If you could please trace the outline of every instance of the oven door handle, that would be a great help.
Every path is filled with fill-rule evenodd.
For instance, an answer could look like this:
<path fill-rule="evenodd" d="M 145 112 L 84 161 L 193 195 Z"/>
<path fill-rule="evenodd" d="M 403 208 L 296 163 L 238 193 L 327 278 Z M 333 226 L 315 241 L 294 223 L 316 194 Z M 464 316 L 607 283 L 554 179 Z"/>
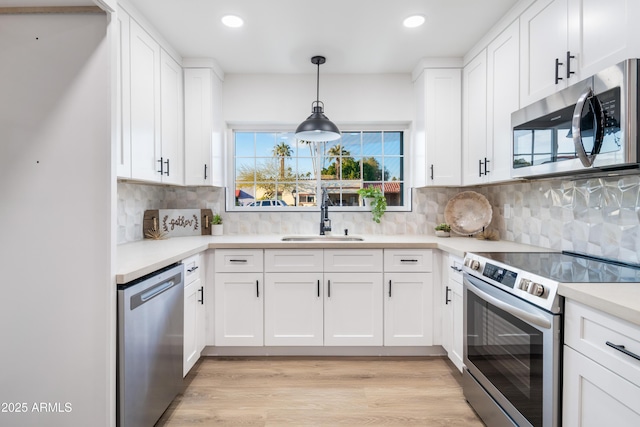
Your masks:
<path fill-rule="evenodd" d="M 526 322 L 540 327 L 546 329 L 551 329 L 551 322 L 545 318 L 518 308 L 504 302 L 499 299 L 494 297 L 470 284 L 466 288 L 484 300 L 512 315 Z"/>

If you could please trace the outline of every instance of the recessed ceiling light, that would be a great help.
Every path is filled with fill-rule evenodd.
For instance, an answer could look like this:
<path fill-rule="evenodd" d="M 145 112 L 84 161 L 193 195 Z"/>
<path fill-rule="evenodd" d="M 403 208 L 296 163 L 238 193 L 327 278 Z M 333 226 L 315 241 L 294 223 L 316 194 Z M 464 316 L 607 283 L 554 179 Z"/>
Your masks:
<path fill-rule="evenodd" d="M 233 28 L 238 28 L 242 26 L 243 24 L 243 19 L 236 15 L 226 15 L 221 18 L 222 22 L 225 26 Z"/>
<path fill-rule="evenodd" d="M 421 26 L 425 21 L 425 17 L 422 15 L 414 15 L 408 17 L 403 21 L 403 25 L 408 28 L 413 28 Z"/>

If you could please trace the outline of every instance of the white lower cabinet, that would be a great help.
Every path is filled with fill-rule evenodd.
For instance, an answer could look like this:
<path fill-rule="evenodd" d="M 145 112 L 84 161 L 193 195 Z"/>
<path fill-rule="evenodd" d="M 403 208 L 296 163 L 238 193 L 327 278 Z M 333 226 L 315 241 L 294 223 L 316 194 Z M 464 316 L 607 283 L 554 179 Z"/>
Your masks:
<path fill-rule="evenodd" d="M 324 346 L 383 346 L 383 324 L 382 273 L 359 273 L 328 272 L 324 275 L 326 287 L 324 301 Z"/>
<path fill-rule="evenodd" d="M 290 249 L 236 250 L 222 249 L 215 252 L 214 314 L 215 346 L 222 346 L 426 346 L 434 346 L 434 294 L 431 250 L 333 249 Z"/>
<path fill-rule="evenodd" d="M 323 346 L 323 276 L 321 272 L 298 273 L 266 272 L 265 277 L 265 319 L 264 323 L 265 333 L 265 346 Z"/>
<path fill-rule="evenodd" d="M 433 254 L 431 250 L 420 250 L 384 249 L 384 346 L 433 346 L 434 337 L 433 330 L 434 324 L 433 287 L 432 266 Z"/>
<path fill-rule="evenodd" d="M 463 360 L 463 308 L 462 259 L 452 255 L 448 255 L 445 266 L 447 273 L 443 274 L 442 293 L 443 297 L 442 328 L 442 344 L 447 352 L 449 358 L 461 373 L 462 372 Z"/>
<path fill-rule="evenodd" d="M 604 367 L 569 347 L 565 345 L 564 350 L 563 412 L 563 426 L 570 427 L 576 426 L 589 427 L 611 426 L 624 427 L 640 426 L 640 387 L 615 374 Z"/>
<path fill-rule="evenodd" d="M 610 315 L 568 299 L 565 305 L 565 323 L 563 379 L 563 426 L 571 427 L 610 426 L 640 426 L 640 363 L 637 358 L 640 354 L 640 327 Z"/>
<path fill-rule="evenodd" d="M 433 289 L 432 276 L 430 272 L 412 273 L 401 273 L 393 272 L 384 274 L 384 346 L 429 346 L 433 344 Z"/>
<path fill-rule="evenodd" d="M 263 273 L 215 273 L 215 333 L 216 339 L 214 343 L 218 346 L 264 346 L 263 331 Z"/>
<path fill-rule="evenodd" d="M 200 358 L 201 353 L 205 346 L 206 324 L 206 309 L 204 303 L 205 298 L 204 275 L 203 269 L 204 265 L 202 253 L 183 260 L 185 272 L 184 283 L 185 283 L 184 294 L 184 318 L 183 341 L 183 376 L 185 376 Z"/>

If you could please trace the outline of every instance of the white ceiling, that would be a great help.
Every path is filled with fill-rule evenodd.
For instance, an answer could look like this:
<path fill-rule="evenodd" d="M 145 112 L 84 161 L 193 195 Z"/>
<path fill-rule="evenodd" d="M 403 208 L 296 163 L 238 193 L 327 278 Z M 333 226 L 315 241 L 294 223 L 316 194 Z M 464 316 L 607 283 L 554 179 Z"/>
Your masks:
<path fill-rule="evenodd" d="M 315 66 L 310 61 L 311 56 L 322 55 L 327 57 L 327 63 L 321 66 L 321 73 L 410 73 L 423 57 L 462 57 L 519 0 L 255 0 L 126 0 L 138 9 L 166 40 L 184 57 L 214 58 L 226 73 L 315 73 Z M 245 25 L 238 29 L 224 28 L 219 19 L 226 14 L 237 14 L 244 19 Z M 411 14 L 423 14 L 427 21 L 421 28 L 409 29 L 402 27 L 402 20 Z M 0 6 L 16 3 L 25 4 L 51 3 L 51 0 L 0 0 Z M 56 0 L 56 4 L 92 4 L 92 0 Z"/>

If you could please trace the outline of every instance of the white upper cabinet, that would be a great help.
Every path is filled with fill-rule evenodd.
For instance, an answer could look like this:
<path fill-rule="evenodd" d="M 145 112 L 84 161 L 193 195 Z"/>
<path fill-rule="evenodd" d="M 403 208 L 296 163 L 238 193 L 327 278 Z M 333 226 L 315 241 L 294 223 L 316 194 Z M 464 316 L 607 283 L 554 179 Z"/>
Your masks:
<path fill-rule="evenodd" d="M 161 93 L 161 145 L 162 173 L 161 182 L 179 185 L 184 184 L 184 131 L 183 80 L 182 67 L 171 56 L 161 49 Z"/>
<path fill-rule="evenodd" d="M 520 87 L 522 106 L 527 105 L 562 88 L 566 87 L 566 65 L 568 24 L 567 0 L 538 0 L 520 16 L 520 56 L 521 60 L 520 75 Z M 558 79 L 563 80 L 556 80 L 556 70 Z"/>
<path fill-rule="evenodd" d="M 455 186 L 461 184 L 461 68 L 435 68 L 425 69 L 414 83 L 416 98 L 416 117 L 414 135 L 415 141 L 414 166 L 414 186 Z"/>
<path fill-rule="evenodd" d="M 519 108 L 519 28 L 517 19 L 487 47 L 487 158 L 491 160 L 487 168 L 487 177 L 490 182 L 505 181 L 510 179 L 512 158 L 512 145 L 511 114 Z"/>
<path fill-rule="evenodd" d="M 222 82 L 215 72 L 209 68 L 184 68 L 185 80 L 185 185 L 203 185 L 224 186 L 224 180 L 225 174 L 224 127 L 222 119 Z"/>
<path fill-rule="evenodd" d="M 596 0 L 538 0 L 520 16 L 521 76 L 520 84 L 521 96 L 521 105 L 525 106 L 569 85 L 579 81 L 609 66 L 628 58 L 640 56 L 640 43 L 639 32 L 634 18 L 640 14 L 640 3 L 636 0 L 610 0 L 605 2 Z"/>
<path fill-rule="evenodd" d="M 487 174 L 491 169 L 491 160 L 487 156 L 487 58 L 485 49 L 466 65 L 463 71 L 463 151 L 463 185 L 472 185 L 487 182 Z"/>
<path fill-rule="evenodd" d="M 160 46 L 135 20 L 130 19 L 130 70 L 122 70 L 130 73 L 130 94 L 131 156 L 132 178 L 150 181 L 160 181 L 160 160 L 161 154 L 160 123 Z"/>
<path fill-rule="evenodd" d="M 118 9 L 118 17 L 120 28 L 120 42 L 118 92 L 120 97 L 118 118 L 117 167 L 118 176 L 137 180 L 182 185 L 184 181 L 184 133 L 183 78 L 181 65 L 134 19 L 123 9 Z"/>
<path fill-rule="evenodd" d="M 117 90 L 118 98 L 116 119 L 117 121 L 117 152 L 116 156 L 117 176 L 124 178 L 131 178 L 131 164 L 130 103 L 130 77 L 129 73 L 118 72 L 117 77 Z M 130 32 L 130 16 L 119 9 L 117 15 L 119 36 L 119 53 L 117 57 L 117 70 L 126 70 L 130 69 L 130 51 L 129 46 Z"/>
<path fill-rule="evenodd" d="M 609 0 L 605 1 L 591 0 L 569 0 L 568 6 L 569 16 L 569 30 L 568 49 L 575 57 L 574 61 L 576 74 L 572 77 L 572 81 L 578 81 L 596 73 L 609 66 L 630 58 L 640 57 L 640 30 L 638 29 L 637 18 L 640 14 L 640 3 L 636 0 Z"/>

